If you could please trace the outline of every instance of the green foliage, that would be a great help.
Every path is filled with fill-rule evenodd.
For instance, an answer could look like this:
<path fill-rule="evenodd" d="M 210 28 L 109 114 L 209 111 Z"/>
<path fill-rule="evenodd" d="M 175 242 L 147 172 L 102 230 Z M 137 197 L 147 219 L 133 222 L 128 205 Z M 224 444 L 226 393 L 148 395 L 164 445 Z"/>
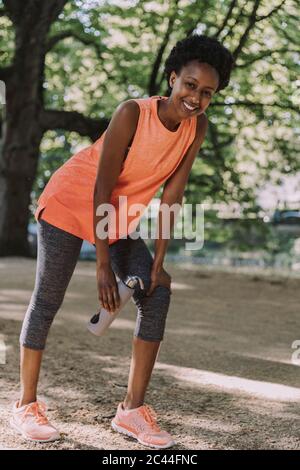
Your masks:
<path fill-rule="evenodd" d="M 6 15 L 2 15 L 4 16 L 0 16 L 0 66 L 5 67 L 11 64 L 13 57 L 15 45 L 15 34 L 14 29 L 10 20 Z M 0 2 L 0 10 L 2 7 L 2 2 Z"/>
<path fill-rule="evenodd" d="M 44 103 L 46 108 L 69 111 L 74 110 L 94 118 L 110 117 L 118 104 L 127 99 L 149 96 L 150 76 L 154 78 L 155 94 L 165 94 L 166 86 L 163 76 L 163 63 L 175 42 L 194 30 L 211 36 L 215 35 L 233 52 L 237 51 L 253 14 L 254 1 L 237 0 L 226 25 L 224 21 L 232 3 L 228 0 L 216 2 L 210 0 L 128 1 L 88 1 L 77 0 L 68 2 L 49 32 L 49 41 L 59 35 L 65 35 L 47 52 L 44 82 Z M 297 93 L 300 37 L 298 25 L 299 13 L 296 0 L 287 0 L 278 10 L 279 0 L 262 1 L 255 13 L 256 19 L 236 58 L 236 65 L 229 87 L 215 96 L 207 112 L 210 123 L 207 137 L 193 168 L 186 192 L 187 202 L 228 202 L 237 201 L 245 207 L 255 204 L 256 191 L 267 181 L 277 182 L 283 174 L 294 174 L 299 171 L 300 160 L 296 157 L 299 149 L 299 97 Z M 75 147 L 65 131 L 45 133 L 37 178 L 33 191 L 33 202 L 37 198 L 52 172 L 73 153 L 77 144 L 88 145 L 89 140 L 77 137 Z M 5 15 L 0 17 L 0 53 L 1 67 L 12 63 L 14 48 L 14 32 L 10 21 Z M 161 57 L 153 77 L 153 67 L 160 51 Z M 64 136 L 66 140 L 59 147 L 56 142 Z"/>

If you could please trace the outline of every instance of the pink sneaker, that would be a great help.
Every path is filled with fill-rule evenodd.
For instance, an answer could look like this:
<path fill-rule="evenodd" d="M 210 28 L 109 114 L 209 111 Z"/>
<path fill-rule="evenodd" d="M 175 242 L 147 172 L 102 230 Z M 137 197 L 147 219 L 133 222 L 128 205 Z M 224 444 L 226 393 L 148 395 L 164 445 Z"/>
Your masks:
<path fill-rule="evenodd" d="M 39 442 L 48 442 L 60 439 L 60 434 L 56 428 L 50 424 L 45 414 L 46 406 L 43 402 L 36 401 L 18 408 L 18 401 L 13 405 L 12 416 L 10 423 L 13 428 L 27 440 Z"/>
<path fill-rule="evenodd" d="M 118 406 L 117 412 L 111 423 L 113 429 L 118 432 L 134 438 L 140 443 L 147 446 L 159 449 L 167 448 L 173 446 L 175 443 L 170 434 L 165 431 L 162 431 L 157 424 L 157 415 L 151 407 L 147 405 L 143 405 L 137 408 L 129 410 L 125 410 L 122 402 Z"/>

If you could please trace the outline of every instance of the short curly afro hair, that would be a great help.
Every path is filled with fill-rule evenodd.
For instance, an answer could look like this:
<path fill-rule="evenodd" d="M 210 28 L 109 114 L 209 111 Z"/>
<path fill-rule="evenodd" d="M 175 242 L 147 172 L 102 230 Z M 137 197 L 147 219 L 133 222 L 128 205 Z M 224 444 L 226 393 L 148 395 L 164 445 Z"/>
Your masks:
<path fill-rule="evenodd" d="M 168 86 L 168 96 L 170 96 L 172 89 L 169 84 L 169 79 L 172 71 L 175 71 L 177 75 L 180 75 L 181 69 L 189 62 L 195 60 L 209 64 L 217 70 L 219 77 L 219 85 L 216 91 L 217 92 L 225 88 L 229 83 L 231 72 L 234 66 L 234 59 L 229 50 L 225 47 L 216 39 L 203 35 L 193 34 L 182 40 L 178 41 L 171 51 L 165 63 L 164 74 L 167 80 Z"/>

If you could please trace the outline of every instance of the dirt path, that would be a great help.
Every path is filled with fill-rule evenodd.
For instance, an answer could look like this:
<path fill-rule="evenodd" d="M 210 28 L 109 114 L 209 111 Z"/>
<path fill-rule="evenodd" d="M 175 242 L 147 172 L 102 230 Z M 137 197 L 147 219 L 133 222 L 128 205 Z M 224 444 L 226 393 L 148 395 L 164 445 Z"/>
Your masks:
<path fill-rule="evenodd" d="M 176 449 L 300 449 L 300 368 L 291 362 L 293 340 L 300 339 L 299 306 L 300 302 L 299 279 L 273 278 L 269 276 L 223 273 L 200 268 L 188 269 L 169 264 L 167 268 L 173 278 L 173 293 L 165 337 L 152 378 L 146 401 L 156 410 L 160 418 L 160 424 L 172 433 L 177 443 Z M 104 338 L 96 338 L 86 331 L 85 324 L 97 304 L 94 262 L 79 262 L 66 295 L 64 303 L 53 325 L 49 336 L 41 374 L 39 398 L 48 402 L 50 417 L 63 433 L 63 440 L 47 445 L 46 449 L 144 449 L 131 439 L 116 433 L 110 428 L 110 420 L 114 416 L 117 404 L 123 399 L 126 389 L 131 353 L 131 341 L 135 320 L 135 307 L 130 301 Z M 18 396 L 18 337 L 22 320 L 30 298 L 35 278 L 35 261 L 21 258 L 1 258 L 0 263 L 0 331 L 7 347 L 6 364 L 0 366 L 0 448 L 39 449 L 46 445 L 24 442 L 8 427 L 10 405 Z"/>

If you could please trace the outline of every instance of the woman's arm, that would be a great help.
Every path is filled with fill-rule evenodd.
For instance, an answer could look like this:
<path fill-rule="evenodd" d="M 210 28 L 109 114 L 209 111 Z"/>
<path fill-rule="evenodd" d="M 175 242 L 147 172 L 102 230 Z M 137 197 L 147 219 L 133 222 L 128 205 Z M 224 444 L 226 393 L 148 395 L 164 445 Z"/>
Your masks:
<path fill-rule="evenodd" d="M 130 142 L 134 136 L 136 129 L 139 116 L 139 105 L 133 100 L 129 100 L 120 104 L 116 109 L 108 126 L 103 143 L 101 156 L 98 167 L 94 191 L 93 223 L 96 251 L 96 259 L 97 279 L 100 304 L 109 311 L 113 311 L 118 307 L 119 299 L 115 277 L 110 264 L 108 237 L 108 226 L 105 227 L 106 238 L 98 238 L 96 231 L 97 224 L 107 215 L 96 216 L 96 211 L 99 205 L 110 203 L 111 194 L 116 184 L 121 171 L 123 161 Z"/>
<path fill-rule="evenodd" d="M 176 203 L 181 205 L 185 189 L 193 163 L 205 138 L 208 122 L 206 115 L 203 114 L 198 117 L 197 124 L 196 135 L 194 140 L 180 164 L 172 175 L 165 183 L 160 204 L 166 204 L 167 206 L 171 206 Z M 159 209 L 157 235 L 155 242 L 155 253 L 151 277 L 152 283 L 147 295 L 151 295 L 152 292 L 156 285 L 167 285 L 171 280 L 168 274 L 163 268 L 163 264 L 169 241 L 169 239 L 162 239 L 162 231 L 165 226 L 162 222 L 163 212 Z M 174 212 L 170 210 L 170 224 L 167 228 L 168 233 L 171 234 L 174 226 L 175 219 Z"/>

